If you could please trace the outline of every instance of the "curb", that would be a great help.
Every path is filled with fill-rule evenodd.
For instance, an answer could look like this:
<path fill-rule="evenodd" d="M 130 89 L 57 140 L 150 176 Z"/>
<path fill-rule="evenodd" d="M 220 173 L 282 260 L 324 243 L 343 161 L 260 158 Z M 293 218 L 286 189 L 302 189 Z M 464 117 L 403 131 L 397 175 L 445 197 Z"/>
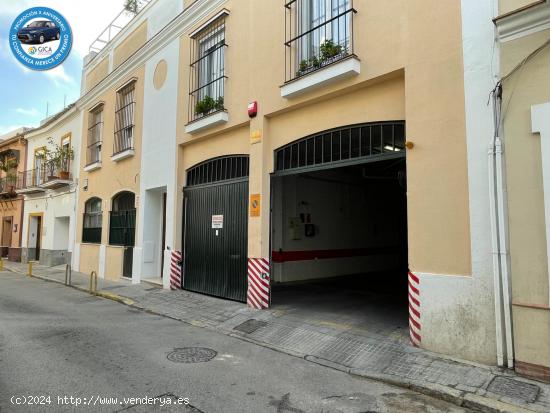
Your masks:
<path fill-rule="evenodd" d="M 92 295 L 121 303 L 148 313 L 166 317 L 198 327 L 219 332 L 223 334 L 292 356 L 302 358 L 310 362 L 355 376 L 381 382 L 394 386 L 411 390 L 415 392 L 451 403 L 459 407 L 463 407 L 484 413 L 522 413 L 543 412 L 543 410 L 534 410 L 526 408 L 448 387 L 434 383 L 422 381 L 403 379 L 397 376 L 357 369 L 351 369 L 345 366 L 311 355 L 301 355 L 288 350 L 257 341 L 232 332 L 226 332 L 198 323 L 193 323 L 147 308 L 137 307 L 132 299 L 101 290 Z M 57 283 L 90 294 L 89 289 L 73 285 L 66 285 L 62 281 L 38 275 L 33 275 L 29 278 L 36 278 L 44 281 Z M 4 270 L 27 276 L 26 273 L 9 268 L 4 268 Z"/>
<path fill-rule="evenodd" d="M 42 280 L 47 282 L 51 282 L 59 284 L 64 286 L 73 288 L 80 291 L 103 298 L 118 302 L 129 306 L 133 306 L 134 301 L 126 297 L 121 296 L 117 294 L 99 290 L 94 293 L 90 293 L 89 289 L 74 285 L 71 284 L 67 285 L 62 281 L 55 279 L 39 275 L 34 274 L 28 278 L 34 278 Z M 14 269 L 5 267 L 4 270 L 23 275 L 28 277 L 28 274 Z"/>

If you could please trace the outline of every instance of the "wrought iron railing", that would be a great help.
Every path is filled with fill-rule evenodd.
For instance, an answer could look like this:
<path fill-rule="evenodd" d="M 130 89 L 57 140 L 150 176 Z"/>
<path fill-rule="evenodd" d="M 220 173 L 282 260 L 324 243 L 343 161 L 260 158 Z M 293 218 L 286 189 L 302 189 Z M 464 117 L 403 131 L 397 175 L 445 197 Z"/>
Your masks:
<path fill-rule="evenodd" d="M 19 190 L 30 188 L 37 187 L 42 183 L 42 176 L 43 168 L 37 168 L 29 170 L 18 172 L 16 185 L 16 189 Z"/>
<path fill-rule="evenodd" d="M 72 175 L 70 169 L 70 159 L 67 158 L 60 161 L 51 161 L 47 162 L 43 165 L 43 169 L 42 178 L 43 182 L 41 183 L 46 183 L 55 180 L 72 180 Z"/>
<path fill-rule="evenodd" d="M 189 123 L 225 109 L 224 98 L 225 78 L 225 50 L 227 46 L 225 39 L 225 17 L 220 17 L 206 28 L 193 36 L 190 49 L 190 74 Z"/>
<path fill-rule="evenodd" d="M 88 135 L 87 140 L 88 144 L 87 148 L 86 163 L 88 165 L 101 161 L 100 152 L 101 154 L 102 134 L 103 122 L 101 121 L 91 125 L 88 129 Z"/>
<path fill-rule="evenodd" d="M 115 129 L 113 147 L 113 155 L 134 148 L 134 114 L 135 102 L 131 102 L 116 110 L 115 115 Z"/>
<path fill-rule="evenodd" d="M 17 176 L 13 175 L 15 176 L 4 177 L 0 178 L 0 193 L 5 194 L 14 194 L 15 192 L 16 184 L 17 180 Z"/>
<path fill-rule="evenodd" d="M 136 209 L 131 210 L 117 211 L 110 211 L 109 232 L 109 245 L 130 246 L 134 246 L 135 238 L 136 216 Z"/>
<path fill-rule="evenodd" d="M 356 11 L 353 7 L 353 0 L 292 0 L 285 4 L 286 11 L 285 26 L 285 83 L 309 74 L 350 56 L 354 55 L 353 20 Z"/>
<path fill-rule="evenodd" d="M 102 225 L 102 212 L 94 212 L 90 213 L 83 213 L 83 225 L 82 242 L 93 243 L 101 243 Z"/>

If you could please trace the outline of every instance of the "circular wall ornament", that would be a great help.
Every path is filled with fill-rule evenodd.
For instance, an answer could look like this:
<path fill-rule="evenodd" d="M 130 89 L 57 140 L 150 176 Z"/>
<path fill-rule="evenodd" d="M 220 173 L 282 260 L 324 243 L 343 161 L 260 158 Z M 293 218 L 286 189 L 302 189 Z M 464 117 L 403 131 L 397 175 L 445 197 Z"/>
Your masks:
<path fill-rule="evenodd" d="M 167 64 L 165 60 L 160 60 L 157 64 L 155 68 L 153 79 L 153 83 L 156 90 L 159 90 L 164 85 L 167 75 Z"/>
<path fill-rule="evenodd" d="M 9 38 L 10 47 L 16 59 L 27 68 L 34 70 L 48 70 L 60 65 L 69 55 L 73 40 L 70 26 L 64 17 L 54 9 L 43 7 L 32 7 L 18 15 L 10 27 Z"/>

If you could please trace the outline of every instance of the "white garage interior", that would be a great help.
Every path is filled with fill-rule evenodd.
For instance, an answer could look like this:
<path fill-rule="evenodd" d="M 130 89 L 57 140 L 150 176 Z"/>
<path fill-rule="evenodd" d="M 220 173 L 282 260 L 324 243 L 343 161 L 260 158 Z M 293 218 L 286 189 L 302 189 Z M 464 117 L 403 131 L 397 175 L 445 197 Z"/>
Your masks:
<path fill-rule="evenodd" d="M 271 302 L 273 310 L 279 310 L 298 319 L 350 331 L 373 333 L 404 340 L 408 338 L 407 245 L 406 163 L 404 152 L 398 148 L 388 154 L 382 153 L 365 161 L 341 162 L 317 168 L 299 168 L 274 174 L 272 178 L 272 232 L 271 239 L 272 261 L 272 287 Z"/>

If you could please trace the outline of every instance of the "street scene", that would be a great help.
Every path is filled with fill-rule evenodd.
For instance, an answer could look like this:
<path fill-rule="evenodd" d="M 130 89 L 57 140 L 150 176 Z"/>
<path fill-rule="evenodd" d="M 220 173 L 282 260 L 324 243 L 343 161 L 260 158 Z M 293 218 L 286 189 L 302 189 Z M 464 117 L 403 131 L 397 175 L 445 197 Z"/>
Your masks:
<path fill-rule="evenodd" d="M 369 0 L 99 0 L 90 4 L 63 0 L 0 0 L 0 171 L 0 412 L 66 411 L 343 413 L 348 412 L 550 412 L 550 1 Z"/>

